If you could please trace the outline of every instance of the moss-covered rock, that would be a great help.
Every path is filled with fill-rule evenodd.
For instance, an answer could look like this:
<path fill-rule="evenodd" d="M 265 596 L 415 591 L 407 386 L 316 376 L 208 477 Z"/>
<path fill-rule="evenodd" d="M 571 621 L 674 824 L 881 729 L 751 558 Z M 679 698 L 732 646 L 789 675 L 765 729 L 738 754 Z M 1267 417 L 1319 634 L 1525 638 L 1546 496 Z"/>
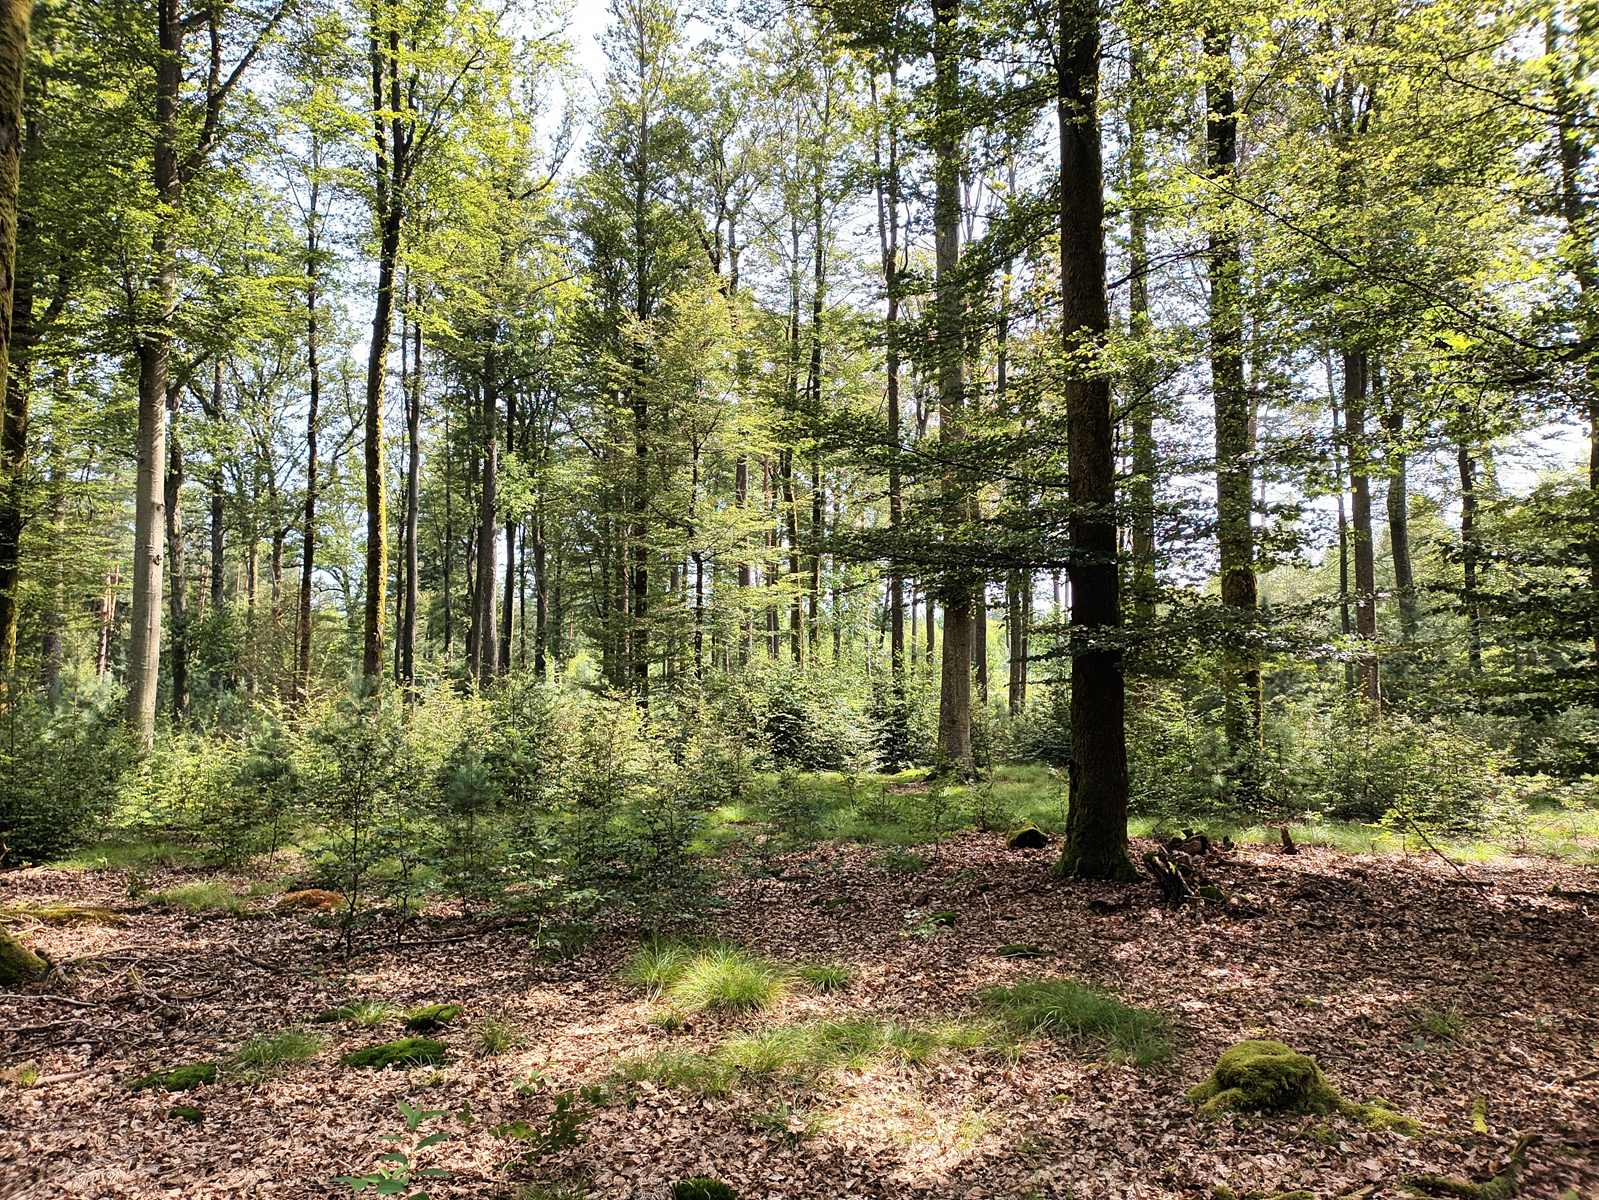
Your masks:
<path fill-rule="evenodd" d="M 1051 839 L 1035 823 L 1027 822 L 1014 830 L 1007 836 L 1007 847 L 1012 850 L 1039 849 L 1047 847 Z"/>
<path fill-rule="evenodd" d="M 705 1177 L 693 1177 L 680 1180 L 673 1184 L 672 1193 L 673 1200 L 737 1200 L 737 1192 L 729 1184 L 713 1178 Z"/>
<path fill-rule="evenodd" d="M 1219 1058 L 1212 1076 L 1189 1091 L 1189 1099 L 1201 1106 L 1201 1112 L 1208 1114 L 1230 1109 L 1259 1112 L 1329 1113 L 1339 1110 L 1339 1097 L 1328 1083 L 1314 1059 L 1274 1040 L 1247 1040 L 1230 1047 Z"/>
<path fill-rule="evenodd" d="M 188 1091 L 203 1084 L 212 1084 L 218 1079 L 218 1065 L 213 1062 L 200 1062 L 151 1073 L 133 1082 L 130 1087 L 135 1091 L 157 1089 L 168 1092 Z"/>
<path fill-rule="evenodd" d="M 462 1014 L 463 1006 L 457 1003 L 439 1003 L 418 1008 L 409 1014 L 405 1023 L 405 1028 L 413 1032 L 424 1033 L 434 1032 L 449 1024 Z"/>
<path fill-rule="evenodd" d="M 0 987 L 13 988 L 42 978 L 48 972 L 48 964 L 44 959 L 4 930 L 0 928 Z"/>
<path fill-rule="evenodd" d="M 1340 1114 L 1360 1121 L 1370 1128 L 1414 1135 L 1421 1127 L 1412 1119 L 1382 1103 L 1354 1103 L 1346 1100 L 1332 1087 L 1314 1059 L 1276 1040 L 1252 1039 L 1237 1043 L 1220 1056 L 1212 1076 L 1190 1090 L 1188 1096 L 1207 1115 L 1229 1110 L 1261 1113 Z"/>
<path fill-rule="evenodd" d="M 379 1069 L 396 1066 L 437 1065 L 445 1061 L 446 1048 L 443 1043 L 423 1037 L 412 1037 L 373 1046 L 348 1053 L 342 1057 L 341 1063 L 349 1067 Z"/>

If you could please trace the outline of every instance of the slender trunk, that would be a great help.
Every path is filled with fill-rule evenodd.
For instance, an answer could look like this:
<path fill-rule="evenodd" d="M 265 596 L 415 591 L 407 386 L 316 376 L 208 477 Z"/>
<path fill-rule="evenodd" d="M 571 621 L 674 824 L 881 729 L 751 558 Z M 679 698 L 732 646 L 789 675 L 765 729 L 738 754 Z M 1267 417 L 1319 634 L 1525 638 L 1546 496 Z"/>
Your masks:
<path fill-rule="evenodd" d="M 894 107 L 898 104 L 897 85 L 897 57 L 891 57 L 888 76 L 891 90 L 887 124 L 887 157 L 885 169 L 878 137 L 874 137 L 877 212 L 881 262 L 886 298 L 884 331 L 885 351 L 885 383 L 887 416 L 889 524 L 896 535 L 903 521 L 902 481 L 899 461 L 901 426 L 899 383 L 900 355 L 898 322 L 899 304 L 899 220 L 901 200 L 898 153 L 898 125 Z M 896 543 L 891 560 L 888 596 L 891 673 L 896 693 L 903 695 L 906 660 L 905 583 Z M 876 75 L 871 80 L 874 106 L 876 102 Z"/>
<path fill-rule="evenodd" d="M 1386 494 L 1386 505 L 1392 554 L 1396 598 L 1399 610 L 1402 640 L 1408 646 L 1415 641 L 1419 622 L 1408 522 L 1408 456 L 1404 442 L 1405 430 L 1405 402 L 1398 388 L 1389 387 L 1384 404 L 1379 405 L 1388 442 L 1387 450 L 1388 476 Z"/>
<path fill-rule="evenodd" d="M 1128 132 L 1127 166 L 1130 195 L 1129 214 L 1130 333 L 1134 341 L 1135 366 L 1130 379 L 1131 394 L 1129 409 L 1132 478 L 1129 485 L 1132 572 L 1131 587 L 1135 622 L 1143 628 L 1152 625 L 1156 614 L 1155 484 L 1158 467 L 1154 429 L 1155 385 L 1145 357 L 1152 329 L 1149 296 L 1148 206 L 1143 197 L 1147 182 L 1145 102 L 1142 97 L 1144 59 L 1140 45 L 1132 45 Z"/>
<path fill-rule="evenodd" d="M 1350 572 L 1349 533 L 1345 497 L 1345 475 L 1342 450 L 1344 436 L 1342 426 L 1342 408 L 1335 385 L 1332 362 L 1329 356 L 1326 363 L 1327 379 L 1332 415 L 1333 453 L 1335 477 L 1339 482 L 1336 499 L 1337 512 L 1339 565 L 1338 596 L 1341 634 L 1345 644 L 1349 643 L 1353 629 L 1350 601 Z M 1346 694 L 1352 694 L 1355 686 L 1354 664 L 1346 660 L 1344 668 Z"/>
<path fill-rule="evenodd" d="M 23 96 L 33 0 L 3 0 L 0 4 L 0 393 L 4 398 L 4 413 L 0 425 L 0 673 L 9 676 L 16 668 L 17 600 L 23 509 L 20 480 L 26 458 L 29 391 L 27 359 L 32 336 L 33 302 L 32 271 L 24 270 L 18 278 L 19 223 L 27 219 L 19 210 L 19 185 L 23 143 Z"/>
<path fill-rule="evenodd" d="M 1351 525 L 1355 583 L 1355 630 L 1361 643 L 1358 667 L 1361 694 L 1373 707 L 1373 716 L 1381 700 L 1380 676 L 1376 645 L 1377 632 L 1375 566 L 1368 448 L 1366 443 L 1365 416 L 1369 387 L 1369 360 L 1365 351 L 1347 350 L 1343 353 L 1345 430 L 1350 472 L 1352 499 Z"/>
<path fill-rule="evenodd" d="M 420 319 L 411 323 L 412 346 L 410 375 L 406 398 L 407 432 L 406 525 L 404 540 L 406 557 L 403 618 L 399 632 L 401 651 L 400 681 L 408 688 L 414 689 L 416 681 L 416 647 L 418 632 L 419 576 L 418 534 L 420 499 L 420 433 L 422 390 L 422 332 Z"/>
<path fill-rule="evenodd" d="M 486 688 L 490 683 L 498 664 L 495 554 L 498 470 L 498 413 L 495 345 L 491 342 L 485 351 L 483 384 L 480 411 L 480 433 L 482 448 L 476 558 L 475 652 L 474 675 L 480 688 Z"/>
<path fill-rule="evenodd" d="M 305 490 L 301 526 L 302 541 L 296 636 L 295 702 L 302 708 L 309 702 L 312 643 L 312 608 L 317 528 L 317 492 L 319 485 L 319 429 L 321 394 L 320 326 L 320 140 L 312 138 L 312 166 L 306 232 L 306 342 L 308 385 L 308 401 L 305 430 L 306 442 Z M 213 559 L 221 559 L 220 529 L 213 531 Z M 220 574 L 220 562 L 215 562 L 212 570 Z"/>
<path fill-rule="evenodd" d="M 41 617 L 41 686 L 47 702 L 53 710 L 60 700 L 60 677 L 64 654 L 63 633 L 66 596 L 66 566 L 63 554 L 57 553 L 53 556 L 52 571 L 53 579 L 45 609 Z M 52 544 L 59 547 L 65 534 L 67 507 L 64 470 L 59 458 L 59 447 L 52 446 L 52 459 L 49 471 L 49 479 Z"/>
<path fill-rule="evenodd" d="M 172 697 L 172 715 L 174 724 L 180 724 L 187 717 L 190 703 L 188 675 L 186 589 L 181 509 L 181 490 L 186 476 L 178 423 L 179 409 L 177 388 L 168 388 L 169 454 L 167 474 L 164 483 L 167 555 L 169 566 L 172 623 L 169 651 Z"/>
<path fill-rule="evenodd" d="M 747 665 L 753 653 L 754 626 L 753 611 L 749 592 L 753 583 L 753 572 L 747 548 L 738 561 L 737 574 L 741 608 L 739 662 L 741 666 Z M 735 503 L 742 516 L 749 507 L 749 463 L 747 455 L 740 453 L 735 468 Z"/>
<path fill-rule="evenodd" d="M 535 598 L 534 668 L 536 677 L 542 681 L 548 676 L 547 656 L 550 646 L 550 625 L 551 609 L 548 590 L 547 551 L 542 493 L 541 489 L 539 510 L 535 516 L 533 527 L 534 536 L 532 551 Z"/>
<path fill-rule="evenodd" d="M 1208 263 L 1210 286 L 1210 352 L 1214 402 L 1217 501 L 1222 605 L 1232 614 L 1234 634 L 1225 650 L 1224 688 L 1228 737 L 1245 800 L 1256 791 L 1253 764 L 1262 734 L 1262 686 L 1258 653 L 1252 649 L 1252 624 L 1257 603 L 1252 527 L 1254 439 L 1250 399 L 1244 372 L 1242 273 L 1241 249 L 1232 209 L 1224 204 L 1213 218 L 1208 233 Z M 1237 114 L 1232 79 L 1232 37 L 1212 28 L 1205 34 L 1207 173 L 1228 189 L 1237 170 Z"/>
<path fill-rule="evenodd" d="M 112 642 L 117 620 L 116 611 L 121 580 L 120 563 L 114 563 L 107 573 L 105 587 L 99 606 L 99 618 L 96 663 L 97 678 L 104 681 L 110 669 Z"/>
<path fill-rule="evenodd" d="M 453 640 L 453 575 L 455 540 L 453 516 L 453 448 L 449 431 L 450 409 L 446 404 L 444 412 L 444 434 L 443 439 L 444 461 L 444 521 L 442 554 L 442 591 L 443 653 L 447 663 Z"/>
<path fill-rule="evenodd" d="M 504 525 L 504 540 L 506 557 L 504 581 L 504 594 L 501 617 L 498 669 L 502 674 L 509 672 L 512 652 L 518 559 L 517 551 L 518 525 L 508 509 Z M 506 396 L 506 446 L 508 452 L 514 449 L 517 425 L 516 392 L 513 387 Z"/>
<path fill-rule="evenodd" d="M 1468 663 L 1472 676 L 1480 676 L 1483 669 L 1482 652 L 1481 611 L 1478 578 L 1479 570 L 1477 470 L 1468 444 L 1462 439 L 1457 448 L 1457 463 L 1461 487 L 1462 505 L 1461 529 L 1463 586 L 1462 601 L 1467 630 Z"/>
<path fill-rule="evenodd" d="M 1064 398 L 1068 424 L 1068 460 L 1072 679 L 1070 705 L 1072 752 L 1066 846 L 1058 870 L 1068 876 L 1129 880 L 1135 875 L 1127 855 L 1127 770 L 1124 719 L 1125 697 L 1121 649 L 1114 639 L 1121 621 L 1116 547 L 1114 430 L 1108 381 L 1093 362 L 1078 366 L 1079 359 L 1098 350 L 1109 328 L 1105 281 L 1103 173 L 1097 112 L 1100 39 L 1098 8 L 1091 0 L 1059 0 L 1058 112 L 1060 136 L 1062 329 L 1067 358 Z"/>

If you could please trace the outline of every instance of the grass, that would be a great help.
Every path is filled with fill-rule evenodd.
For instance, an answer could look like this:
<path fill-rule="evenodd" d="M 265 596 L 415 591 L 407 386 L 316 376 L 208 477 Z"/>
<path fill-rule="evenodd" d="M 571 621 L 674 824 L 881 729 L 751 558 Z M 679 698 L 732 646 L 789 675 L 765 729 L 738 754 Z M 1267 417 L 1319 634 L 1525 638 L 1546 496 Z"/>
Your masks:
<path fill-rule="evenodd" d="M 345 1022 L 365 1027 L 373 1027 L 404 1015 L 402 1011 L 387 1001 L 363 998 L 350 1001 L 345 1004 L 319 1014 L 313 1019 L 319 1023 Z"/>
<path fill-rule="evenodd" d="M 171 868 L 200 862 L 201 856 L 197 849 L 174 842 L 163 841 L 109 841 L 86 847 L 49 864 L 52 869 L 96 871 L 119 870 L 123 871 L 162 867 Z"/>
<path fill-rule="evenodd" d="M 1012 1044 L 1001 1027 L 990 1021 L 953 1021 L 914 1025 L 886 1019 L 856 1017 L 776 1026 L 728 1038 L 707 1054 L 675 1049 L 623 1060 L 617 1067 L 618 1078 L 627 1081 L 648 1081 L 663 1087 L 723 1096 L 742 1083 L 781 1081 L 797 1084 L 812 1083 L 831 1070 L 863 1071 L 878 1066 L 910 1066 L 930 1062 L 949 1052 L 1005 1048 Z"/>
<path fill-rule="evenodd" d="M 491 1016 L 483 1020 L 475 1029 L 475 1040 L 478 1052 L 485 1057 L 494 1057 L 517 1047 L 521 1041 L 520 1030 L 511 1022 L 502 1018 Z"/>
<path fill-rule="evenodd" d="M 802 965 L 795 969 L 795 975 L 813 989 L 819 992 L 828 993 L 842 990 L 848 986 L 854 977 L 851 969 L 843 965 L 822 963 Z"/>
<path fill-rule="evenodd" d="M 655 942 L 642 947 L 623 969 L 622 979 L 657 996 L 674 1012 L 748 1012 L 769 1008 L 786 994 L 790 985 L 790 971 L 783 965 L 758 957 L 737 946 L 720 944 L 698 947 L 685 944 Z"/>
<path fill-rule="evenodd" d="M 215 912 L 239 913 L 244 909 L 242 899 L 222 880 L 205 880 L 180 885 L 158 892 L 151 896 L 152 902 L 170 908 L 182 909 L 192 913 Z"/>
<path fill-rule="evenodd" d="M 980 995 L 984 1007 L 1018 1035 L 1041 1034 L 1069 1041 L 1103 1047 L 1109 1060 L 1147 1067 L 1168 1059 L 1173 1051 L 1169 1018 L 1159 1011 L 1132 1007 L 1113 995 L 1069 978 L 1031 980 L 1014 986 L 989 988 Z"/>
<path fill-rule="evenodd" d="M 1458 1042 L 1463 1038 L 1469 1027 L 1468 1019 L 1458 1006 L 1453 1005 L 1443 1008 L 1420 1005 L 1410 1009 L 1408 1013 L 1411 1032 L 1417 1036 L 1437 1041 Z"/>
<path fill-rule="evenodd" d="M 233 1068 L 246 1077 L 258 1080 L 266 1078 L 289 1066 L 306 1061 L 315 1056 L 324 1045 L 324 1040 L 316 1035 L 299 1029 L 289 1029 L 274 1035 L 259 1035 L 246 1042 L 235 1054 L 232 1061 Z"/>

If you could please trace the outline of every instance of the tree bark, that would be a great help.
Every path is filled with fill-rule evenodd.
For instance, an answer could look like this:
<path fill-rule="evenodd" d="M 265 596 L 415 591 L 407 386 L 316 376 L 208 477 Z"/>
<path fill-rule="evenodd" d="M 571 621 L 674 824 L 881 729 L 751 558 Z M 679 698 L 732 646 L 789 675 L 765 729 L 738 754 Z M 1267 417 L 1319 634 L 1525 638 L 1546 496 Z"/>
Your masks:
<path fill-rule="evenodd" d="M 320 300 L 320 141 L 313 134 L 311 146 L 311 171 L 306 231 L 306 332 L 308 399 L 305 430 L 306 442 L 305 494 L 301 527 L 302 544 L 300 586 L 297 609 L 296 638 L 295 701 L 302 709 L 309 703 L 312 642 L 312 610 L 317 532 L 317 492 L 319 481 L 318 441 L 321 397 L 320 328 L 318 307 Z M 220 560 L 219 543 L 213 554 Z"/>
<path fill-rule="evenodd" d="M 498 665 L 495 546 L 497 509 L 498 443 L 497 363 L 495 347 L 492 342 L 485 348 L 480 413 L 481 460 L 477 536 L 473 674 L 480 688 L 488 688 Z"/>
<path fill-rule="evenodd" d="M 173 724 L 181 724 L 187 717 L 190 705 L 185 573 L 181 510 L 181 491 L 186 476 L 179 426 L 179 396 L 177 388 L 170 386 L 168 395 L 169 459 L 164 486 L 165 508 L 165 533 L 169 566 L 172 625 L 170 637 L 171 700 Z"/>
<path fill-rule="evenodd" d="M 1463 438 L 1457 447 L 1457 464 L 1462 496 L 1461 536 L 1462 542 L 1462 603 L 1467 631 L 1468 664 L 1472 676 L 1480 676 L 1483 669 L 1483 643 L 1481 629 L 1481 611 L 1478 576 L 1479 556 L 1477 525 L 1478 513 L 1477 473 L 1475 460 L 1467 443 Z"/>
<path fill-rule="evenodd" d="M 1208 264 L 1210 280 L 1210 351 L 1214 401 L 1218 527 L 1222 604 L 1234 618 L 1232 635 L 1224 651 L 1223 683 L 1227 733 L 1240 788 L 1248 801 L 1256 789 L 1253 766 L 1262 733 L 1262 682 L 1258 655 L 1250 646 L 1257 599 L 1252 528 L 1254 435 L 1250 400 L 1245 378 L 1243 346 L 1242 254 L 1231 205 L 1222 202 L 1208 232 Z M 1231 187 L 1237 168 L 1237 114 L 1233 88 L 1232 37 L 1212 28 L 1205 33 L 1207 173 L 1225 189 Z"/>
<path fill-rule="evenodd" d="M 1130 380 L 1130 427 L 1132 478 L 1128 487 L 1130 507 L 1131 590 L 1136 624 L 1148 628 L 1155 621 L 1157 585 L 1155 526 L 1155 485 L 1158 466 L 1154 427 L 1155 405 L 1154 381 L 1144 356 L 1152 329 L 1149 299 L 1148 209 L 1142 195 L 1147 184 L 1147 159 L 1145 105 L 1142 95 L 1144 60 L 1141 47 L 1135 42 L 1131 48 L 1131 76 L 1129 87 L 1127 170 L 1130 193 L 1129 212 L 1129 323 L 1137 361 Z"/>
<path fill-rule="evenodd" d="M 1416 639 L 1419 618 L 1408 523 L 1408 456 L 1405 445 L 1405 400 L 1398 388 L 1388 387 L 1381 408 L 1383 425 L 1387 440 L 1388 476 L 1386 494 L 1386 505 L 1394 573 L 1395 595 L 1399 611 L 1402 639 L 1408 647 Z"/>
<path fill-rule="evenodd" d="M 888 496 L 890 529 L 896 536 L 903 521 L 902 481 L 899 461 L 901 426 L 899 385 L 900 355 L 898 322 L 899 304 L 899 214 L 901 202 L 898 149 L 898 125 L 892 105 L 897 104 L 897 56 L 890 58 L 888 75 L 891 91 L 887 136 L 886 168 L 881 157 L 880 139 L 874 135 L 874 157 L 876 161 L 876 193 L 881 263 L 886 297 L 886 308 L 884 324 L 888 462 Z M 891 675 L 896 694 L 903 696 L 906 663 L 905 582 L 896 543 L 889 578 L 889 620 Z M 871 79 L 873 100 L 876 104 L 876 74 Z"/>
<path fill-rule="evenodd" d="M 948 530 L 963 534 L 970 503 L 957 463 L 964 435 L 964 390 L 963 286 L 959 277 L 961 196 L 960 182 L 959 71 L 956 42 L 960 0 L 933 0 L 934 31 L 933 44 L 935 105 L 934 154 L 935 313 L 940 449 L 943 457 L 941 497 Z M 972 582 L 964 573 L 956 572 L 943 588 L 944 630 L 937 745 L 944 761 L 963 776 L 971 773 Z"/>
<path fill-rule="evenodd" d="M 1360 647 L 1357 671 L 1361 694 L 1373 707 L 1373 716 L 1382 700 L 1376 641 L 1377 633 L 1375 566 L 1369 462 L 1369 450 L 1366 443 L 1365 416 L 1369 385 L 1369 358 L 1363 350 L 1347 350 L 1343 353 L 1345 430 L 1352 491 L 1351 529 L 1355 580 L 1355 621 Z"/>
<path fill-rule="evenodd" d="M 1058 870 L 1067 876 L 1127 880 L 1136 876 L 1127 854 L 1127 771 L 1124 720 L 1125 688 L 1118 635 L 1120 613 L 1115 496 L 1114 435 L 1109 384 L 1094 361 L 1079 362 L 1099 349 L 1109 325 L 1105 281 L 1103 172 L 1097 112 L 1100 41 L 1098 9 L 1093 0 L 1059 0 L 1058 118 L 1060 135 L 1062 327 L 1067 363 L 1064 396 L 1068 426 L 1068 481 L 1069 497 L 1072 755 L 1066 845 Z"/>

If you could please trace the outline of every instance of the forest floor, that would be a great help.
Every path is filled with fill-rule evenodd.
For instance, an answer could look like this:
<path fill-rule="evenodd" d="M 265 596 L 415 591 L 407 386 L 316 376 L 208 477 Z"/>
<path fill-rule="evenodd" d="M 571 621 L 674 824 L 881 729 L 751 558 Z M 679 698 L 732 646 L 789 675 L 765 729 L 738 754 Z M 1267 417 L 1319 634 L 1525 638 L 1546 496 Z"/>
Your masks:
<path fill-rule="evenodd" d="M 766 1011 L 652 1022 L 659 1005 L 618 978 L 637 938 L 600 936 L 563 959 L 533 952 L 526 929 L 472 933 L 467 922 L 442 910 L 405 934 L 410 943 L 339 956 L 333 932 L 314 915 L 282 913 L 261 878 L 162 868 L 144 880 L 152 890 L 216 877 L 241 894 L 236 911 L 195 913 L 131 899 L 123 870 L 28 869 L 0 875 L 0 903 L 11 929 L 48 954 L 59 973 L 27 993 L 4 995 L 0 1050 L 0 1197 L 323 1197 L 352 1194 L 334 1176 L 375 1171 L 379 1155 L 435 1131 L 451 1134 L 414 1159 L 451 1175 L 412 1184 L 432 1197 L 664 1197 L 682 1176 L 721 1177 L 746 1197 L 1209 1197 L 1220 1184 L 1241 1195 L 1396 1196 L 1416 1172 L 1486 1181 L 1503 1167 L 1520 1133 L 1537 1134 L 1520 1186 L 1524 1197 L 1599 1198 L 1599 885 L 1592 867 L 1521 857 L 1455 868 L 1433 856 L 1356 855 L 1309 845 L 1293 856 L 1252 844 L 1212 860 L 1211 874 L 1259 915 L 1162 908 L 1153 889 L 1060 882 L 1049 875 L 1054 850 L 1007 851 L 1002 835 L 970 832 L 913 855 L 868 845 L 824 841 L 749 871 L 724 858 L 712 933 L 775 960 L 848 965 L 848 985 L 828 993 L 797 988 Z M 739 1033 L 850 1015 L 914 1025 L 972 1019 L 985 986 L 1068 975 L 1170 1016 L 1175 1054 L 1155 1066 L 1114 1063 L 1094 1044 L 1033 1037 L 1006 1051 L 952 1048 L 915 1065 L 876 1060 L 834 1067 L 804 1081 L 753 1074 L 708 1095 L 661 1079 L 618 1082 L 619 1064 L 666 1049 L 709 1052 Z M 1422 1123 L 1419 1136 L 1369 1129 L 1348 1116 L 1200 1117 L 1185 1094 L 1230 1043 L 1268 1035 L 1314 1055 L 1346 1097 L 1383 1100 Z M 316 1024 L 316 1016 L 361 996 L 404 1009 L 450 1001 L 464 1010 L 442 1033 L 444 1064 L 377 1071 L 340 1066 L 344 1052 L 403 1036 L 400 1017 Z M 219 1080 L 180 1095 L 128 1087 L 144 1073 L 204 1060 L 222 1063 Z M 294 1061 L 248 1068 L 234 1056 L 252 1037 L 308 1030 Z M 57 902 L 110 909 L 97 920 L 48 919 L 36 906 Z M 407 1135 L 400 1104 L 444 1112 Z M 995 953 L 1019 942 L 1045 953 L 1023 961 Z"/>

